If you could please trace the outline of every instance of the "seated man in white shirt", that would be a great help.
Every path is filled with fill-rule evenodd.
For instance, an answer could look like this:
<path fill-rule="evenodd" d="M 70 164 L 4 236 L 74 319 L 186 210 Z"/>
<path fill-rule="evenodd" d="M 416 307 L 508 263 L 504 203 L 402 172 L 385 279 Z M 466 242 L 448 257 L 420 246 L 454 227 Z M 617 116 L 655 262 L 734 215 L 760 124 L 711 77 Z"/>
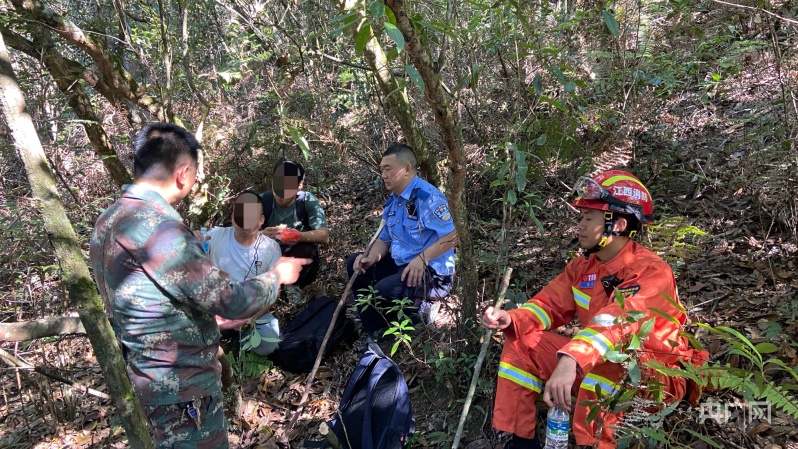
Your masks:
<path fill-rule="evenodd" d="M 213 264 L 230 275 L 232 282 L 241 282 L 273 269 L 277 262 L 282 257 L 279 243 L 261 234 L 260 229 L 264 221 L 262 206 L 260 196 L 255 192 L 246 189 L 233 200 L 232 227 L 214 227 L 208 233 L 209 239 L 209 256 Z M 268 355 L 277 348 L 279 333 L 278 321 L 273 315 L 266 313 L 256 321 L 256 329 L 262 338 L 261 344 L 251 350 L 262 355 Z M 220 330 L 225 331 L 235 329 L 247 323 L 249 319 L 229 320 L 217 317 Z"/>

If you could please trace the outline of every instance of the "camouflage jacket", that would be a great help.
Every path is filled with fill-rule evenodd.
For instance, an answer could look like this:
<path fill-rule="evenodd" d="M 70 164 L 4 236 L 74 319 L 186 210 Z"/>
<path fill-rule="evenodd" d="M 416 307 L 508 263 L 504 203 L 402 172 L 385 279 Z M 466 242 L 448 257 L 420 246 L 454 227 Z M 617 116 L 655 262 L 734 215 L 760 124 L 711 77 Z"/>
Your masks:
<path fill-rule="evenodd" d="M 231 319 L 246 318 L 276 300 L 279 287 L 277 276 L 270 271 L 245 282 L 231 284 L 228 275 L 214 267 L 198 241 L 175 210 L 157 193 L 142 186 L 124 185 L 121 197 L 99 217 L 90 241 L 90 254 L 94 277 L 108 312 L 120 329 L 122 342 L 129 350 L 127 362 L 129 375 L 142 405 L 165 405 L 188 401 L 220 391 L 220 365 L 217 359 L 219 331 L 213 315 Z"/>

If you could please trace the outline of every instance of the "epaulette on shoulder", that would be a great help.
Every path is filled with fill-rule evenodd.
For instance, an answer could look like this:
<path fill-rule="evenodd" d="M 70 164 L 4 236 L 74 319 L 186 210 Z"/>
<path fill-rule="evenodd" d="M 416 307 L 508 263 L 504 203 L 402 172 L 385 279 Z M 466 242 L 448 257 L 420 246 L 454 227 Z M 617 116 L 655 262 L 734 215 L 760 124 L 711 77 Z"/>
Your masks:
<path fill-rule="evenodd" d="M 421 189 L 421 187 L 417 187 L 414 191 L 413 193 L 415 197 L 419 198 L 420 200 L 425 201 L 430 197 L 430 193 L 425 190 Z"/>

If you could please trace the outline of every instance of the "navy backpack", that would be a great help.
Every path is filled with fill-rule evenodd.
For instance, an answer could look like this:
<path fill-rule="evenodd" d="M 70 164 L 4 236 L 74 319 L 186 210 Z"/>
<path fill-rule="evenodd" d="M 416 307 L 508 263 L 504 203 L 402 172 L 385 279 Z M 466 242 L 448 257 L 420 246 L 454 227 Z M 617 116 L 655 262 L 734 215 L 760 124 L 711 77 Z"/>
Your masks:
<path fill-rule="evenodd" d="M 409 392 L 402 373 L 397 364 L 387 357 L 375 343 L 369 343 L 369 346 L 349 379 L 345 388 L 336 419 L 329 424 L 344 449 L 404 449 L 407 445 L 409 437 L 414 433 L 415 424 Z"/>

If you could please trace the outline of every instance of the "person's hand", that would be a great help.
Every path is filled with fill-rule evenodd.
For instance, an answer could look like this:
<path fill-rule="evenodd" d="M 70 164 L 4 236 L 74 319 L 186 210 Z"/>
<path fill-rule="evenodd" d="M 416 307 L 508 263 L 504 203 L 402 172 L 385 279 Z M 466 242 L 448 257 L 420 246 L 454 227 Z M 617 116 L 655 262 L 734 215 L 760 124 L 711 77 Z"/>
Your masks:
<path fill-rule="evenodd" d="M 357 256 L 353 265 L 353 268 L 357 270 L 358 266 L 360 265 L 359 273 L 362 274 L 376 262 L 373 257 L 365 257 L 361 254 Z"/>
<path fill-rule="evenodd" d="M 249 318 L 245 319 L 229 320 L 224 318 L 220 316 L 216 316 L 215 318 L 218 326 L 220 330 L 224 331 L 225 330 L 229 330 L 239 328 L 243 326 L 249 322 Z"/>
<path fill-rule="evenodd" d="M 502 309 L 499 309 L 489 306 L 485 311 L 482 317 L 482 325 L 490 329 L 497 330 L 502 330 L 512 325 L 512 320 L 508 312 Z"/>
<path fill-rule="evenodd" d="M 200 241 L 200 242 L 204 241 L 208 241 L 211 240 L 211 236 L 208 234 L 206 234 L 203 238 L 201 231 L 193 231 L 194 236 L 195 234 L 196 239 Z"/>
<path fill-rule="evenodd" d="M 273 270 L 277 274 L 280 285 L 286 285 L 296 283 L 303 265 L 311 264 L 312 260 L 313 259 L 305 258 L 281 257 L 277 262 Z"/>
<path fill-rule="evenodd" d="M 550 378 L 545 384 L 543 399 L 546 404 L 550 407 L 557 407 L 563 410 L 569 410 L 571 406 L 571 391 L 577 375 L 577 361 L 571 357 L 566 355 L 562 355 L 557 365 Z"/>
<path fill-rule="evenodd" d="M 282 228 L 278 235 L 278 239 L 282 242 L 289 245 L 293 245 L 299 242 L 302 236 L 301 232 L 292 228 Z"/>
<path fill-rule="evenodd" d="M 281 228 L 276 226 L 274 227 L 267 227 L 263 229 L 262 234 L 272 239 L 277 240 L 281 229 Z"/>
<path fill-rule="evenodd" d="M 423 282 L 426 267 L 422 258 L 417 256 L 409 263 L 403 271 L 400 280 L 406 283 L 407 287 L 414 287 L 419 285 Z"/>

